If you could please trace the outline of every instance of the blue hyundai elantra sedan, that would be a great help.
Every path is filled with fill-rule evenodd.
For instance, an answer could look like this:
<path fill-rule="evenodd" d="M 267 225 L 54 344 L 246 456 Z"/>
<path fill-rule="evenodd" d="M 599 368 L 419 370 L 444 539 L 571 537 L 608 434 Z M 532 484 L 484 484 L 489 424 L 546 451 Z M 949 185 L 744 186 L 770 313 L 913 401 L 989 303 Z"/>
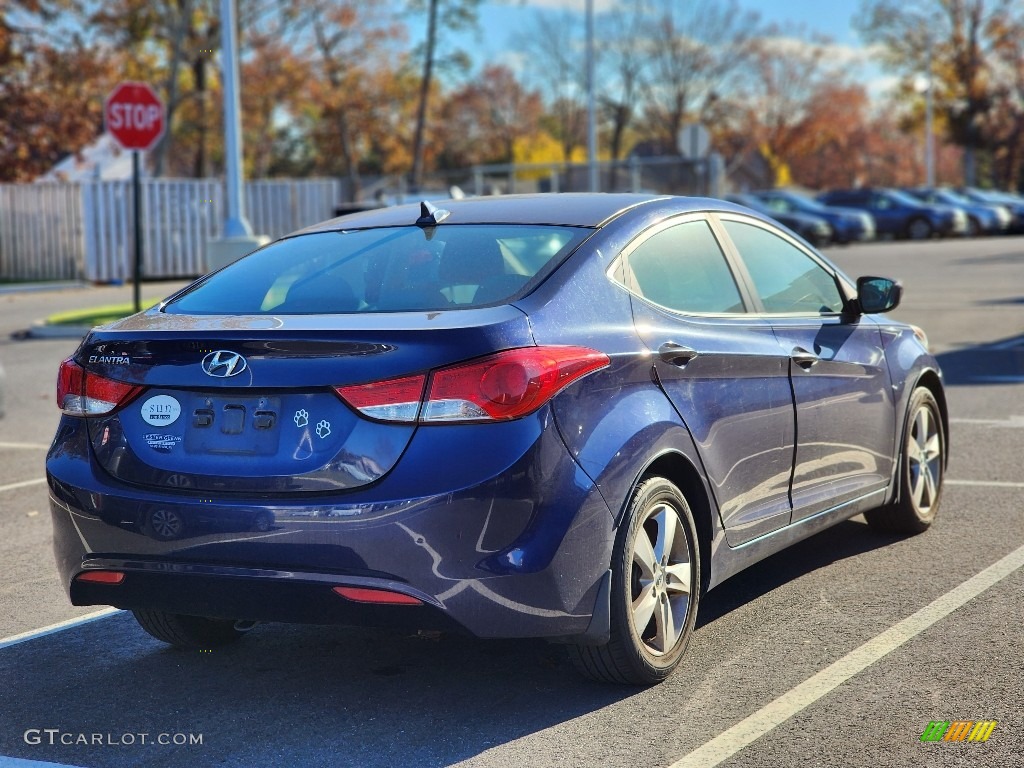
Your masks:
<path fill-rule="evenodd" d="M 861 512 L 873 528 L 916 534 L 931 525 L 939 505 L 947 454 L 948 417 L 940 369 L 921 330 L 882 316 L 900 302 L 901 286 L 876 275 L 851 281 L 804 241 L 750 209 L 712 199 L 603 194 L 562 194 L 470 199 L 389 208 L 339 218 L 285 237 L 183 289 L 150 310 L 92 331 L 59 370 L 58 403 L 63 415 L 46 461 L 57 564 L 73 604 L 129 608 L 147 633 L 178 647 L 205 648 L 235 640 L 257 621 L 360 624 L 460 631 L 482 638 L 542 637 L 566 645 L 576 667 L 597 680 L 646 685 L 666 678 L 683 656 L 703 593 L 767 555 Z"/>

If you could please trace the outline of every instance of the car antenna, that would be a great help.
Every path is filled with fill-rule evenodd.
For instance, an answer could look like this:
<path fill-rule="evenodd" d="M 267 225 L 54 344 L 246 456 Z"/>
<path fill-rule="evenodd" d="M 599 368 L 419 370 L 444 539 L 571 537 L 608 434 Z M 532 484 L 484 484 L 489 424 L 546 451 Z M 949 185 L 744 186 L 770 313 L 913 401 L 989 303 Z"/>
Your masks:
<path fill-rule="evenodd" d="M 437 226 L 442 221 L 450 215 L 450 211 L 438 208 L 426 200 L 420 201 L 420 217 L 416 220 L 416 225 L 424 228 Z"/>

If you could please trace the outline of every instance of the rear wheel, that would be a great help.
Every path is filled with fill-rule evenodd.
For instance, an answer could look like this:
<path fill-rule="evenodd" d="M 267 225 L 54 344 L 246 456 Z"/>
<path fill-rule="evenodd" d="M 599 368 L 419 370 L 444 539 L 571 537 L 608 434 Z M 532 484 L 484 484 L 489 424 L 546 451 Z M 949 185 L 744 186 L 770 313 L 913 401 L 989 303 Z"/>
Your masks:
<path fill-rule="evenodd" d="M 864 513 L 866 520 L 874 528 L 895 533 L 914 534 L 924 532 L 934 521 L 941 498 L 945 459 L 945 437 L 938 403 L 928 389 L 920 387 L 913 394 L 906 424 L 904 444 L 900 459 L 900 484 L 898 501 L 890 505 Z"/>
<path fill-rule="evenodd" d="M 132 613 L 142 628 L 154 638 L 182 649 L 199 650 L 223 646 L 237 640 L 254 625 L 250 622 L 240 622 L 233 620 L 206 618 L 158 611 L 137 610 Z"/>
<path fill-rule="evenodd" d="M 626 518 L 617 536 L 612 565 L 611 632 L 609 643 L 602 646 L 570 646 L 570 658 L 581 673 L 598 681 L 640 685 L 650 685 L 664 680 L 679 663 L 693 628 L 697 611 L 700 587 L 699 552 L 695 527 L 689 506 L 679 489 L 665 478 L 653 477 L 642 482 L 633 495 Z"/>

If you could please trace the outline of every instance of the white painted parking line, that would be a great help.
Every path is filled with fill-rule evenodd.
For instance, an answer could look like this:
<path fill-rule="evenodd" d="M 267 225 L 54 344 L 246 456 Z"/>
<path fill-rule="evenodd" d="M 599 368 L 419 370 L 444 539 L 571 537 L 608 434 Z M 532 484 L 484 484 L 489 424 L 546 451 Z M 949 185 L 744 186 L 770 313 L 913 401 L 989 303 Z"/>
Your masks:
<path fill-rule="evenodd" d="M 1012 488 L 1024 488 L 1024 482 L 1002 481 L 983 481 L 961 480 L 951 479 L 944 482 L 948 485 L 974 487 Z"/>
<path fill-rule="evenodd" d="M 1024 565 L 1024 545 L 905 619 L 863 644 L 834 663 L 672 764 L 669 768 L 711 768 L 720 764 L 891 652 L 1019 569 Z"/>
<path fill-rule="evenodd" d="M 1016 337 L 1002 342 L 988 345 L 987 349 L 994 350 L 1008 350 L 1015 349 L 1019 347 L 1024 347 L 1024 337 Z"/>
<path fill-rule="evenodd" d="M 961 418 L 950 418 L 950 423 L 1013 428 L 1024 428 L 1024 416 L 1017 415 L 1013 415 L 1006 419 L 983 419 Z"/>
<path fill-rule="evenodd" d="M 48 450 L 50 446 L 46 444 L 32 443 L 6 442 L 0 441 L 0 449 L 13 449 L 36 450 Z"/>
<path fill-rule="evenodd" d="M 102 619 L 123 611 L 114 608 L 107 608 L 78 617 L 53 624 L 37 629 L 0 639 L 0 650 L 41 637 Z"/>
<path fill-rule="evenodd" d="M 0 492 L 18 489 L 19 488 L 45 483 L 47 478 L 37 478 L 35 479 L 17 482 L 5 485 L 0 485 Z"/>

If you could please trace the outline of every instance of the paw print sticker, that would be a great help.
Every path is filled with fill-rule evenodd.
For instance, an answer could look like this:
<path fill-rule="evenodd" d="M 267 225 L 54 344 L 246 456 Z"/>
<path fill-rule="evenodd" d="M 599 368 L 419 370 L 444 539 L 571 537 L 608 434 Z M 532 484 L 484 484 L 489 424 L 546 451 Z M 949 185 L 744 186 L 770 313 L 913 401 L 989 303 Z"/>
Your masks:
<path fill-rule="evenodd" d="M 299 428 L 307 426 L 309 422 L 309 414 L 304 408 L 296 411 L 293 418 L 296 425 Z"/>
<path fill-rule="evenodd" d="M 321 420 L 317 425 L 316 429 L 316 433 L 319 438 L 324 439 L 331 434 L 330 423 L 325 420 Z"/>

